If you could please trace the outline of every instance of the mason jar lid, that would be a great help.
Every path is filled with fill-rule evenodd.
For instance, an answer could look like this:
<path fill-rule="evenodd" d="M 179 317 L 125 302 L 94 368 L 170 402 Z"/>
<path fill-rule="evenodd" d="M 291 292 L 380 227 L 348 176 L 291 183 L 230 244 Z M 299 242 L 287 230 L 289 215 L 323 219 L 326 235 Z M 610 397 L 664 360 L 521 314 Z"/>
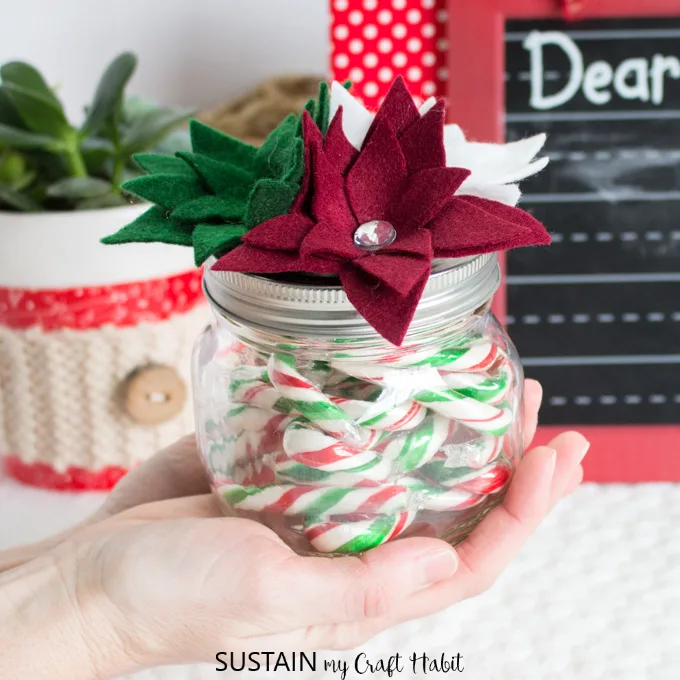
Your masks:
<path fill-rule="evenodd" d="M 284 335 L 306 335 L 348 337 L 362 337 L 377 336 L 376 332 L 351 304 L 337 278 L 306 275 L 286 275 L 266 276 L 211 270 L 215 260 L 211 259 L 206 264 L 204 275 L 204 290 L 209 301 L 219 314 L 240 324 Z M 496 253 L 470 257 L 434 261 L 431 274 L 410 327 L 409 334 L 426 330 L 449 320 L 454 321 L 471 314 L 491 298 L 500 284 L 500 271 Z"/>

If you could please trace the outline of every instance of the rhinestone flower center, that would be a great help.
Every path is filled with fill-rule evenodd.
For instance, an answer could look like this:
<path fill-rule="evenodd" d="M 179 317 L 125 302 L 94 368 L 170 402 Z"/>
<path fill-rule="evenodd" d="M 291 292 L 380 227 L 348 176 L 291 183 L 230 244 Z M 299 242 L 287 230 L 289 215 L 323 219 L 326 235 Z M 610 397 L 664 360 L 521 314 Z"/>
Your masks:
<path fill-rule="evenodd" d="M 396 229 L 388 221 L 382 220 L 372 220 L 361 225 L 355 230 L 353 238 L 355 245 L 362 250 L 367 251 L 375 251 L 392 244 L 395 240 L 397 236 Z"/>

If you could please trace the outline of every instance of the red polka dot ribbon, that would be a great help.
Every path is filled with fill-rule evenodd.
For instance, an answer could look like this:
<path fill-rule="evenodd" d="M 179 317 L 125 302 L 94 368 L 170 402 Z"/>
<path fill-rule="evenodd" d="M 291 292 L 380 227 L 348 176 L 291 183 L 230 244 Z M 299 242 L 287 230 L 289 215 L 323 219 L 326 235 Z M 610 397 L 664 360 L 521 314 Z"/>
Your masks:
<path fill-rule="evenodd" d="M 338 81 L 350 80 L 354 83 L 353 94 L 368 107 L 377 108 L 394 78 L 403 74 L 410 91 L 419 102 L 433 95 L 443 96 L 448 75 L 447 68 L 447 0 L 331 0 L 332 22 L 331 31 L 333 76 Z"/>

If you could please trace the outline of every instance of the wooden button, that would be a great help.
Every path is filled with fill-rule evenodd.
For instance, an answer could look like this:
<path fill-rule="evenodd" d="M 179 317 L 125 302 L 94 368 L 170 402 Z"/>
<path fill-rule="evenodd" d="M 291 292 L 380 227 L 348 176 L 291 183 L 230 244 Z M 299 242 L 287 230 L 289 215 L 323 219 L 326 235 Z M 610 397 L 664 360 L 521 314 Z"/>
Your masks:
<path fill-rule="evenodd" d="M 133 372 L 126 380 L 123 387 L 123 401 L 126 412 L 135 422 L 145 425 L 156 425 L 170 420 L 181 412 L 185 404 L 187 396 L 187 389 L 184 382 L 175 369 L 167 366 L 157 365 L 149 365 Z"/>

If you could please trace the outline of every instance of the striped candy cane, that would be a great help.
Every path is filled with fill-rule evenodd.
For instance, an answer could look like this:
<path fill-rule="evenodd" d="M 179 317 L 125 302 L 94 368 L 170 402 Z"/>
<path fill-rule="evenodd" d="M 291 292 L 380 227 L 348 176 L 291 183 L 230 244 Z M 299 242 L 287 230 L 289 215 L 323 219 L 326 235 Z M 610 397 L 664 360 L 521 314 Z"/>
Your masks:
<path fill-rule="evenodd" d="M 377 445 L 376 450 L 382 453 L 383 457 L 393 463 L 396 469 L 404 473 L 414 470 L 422 466 L 434 457 L 454 431 L 456 426 L 453 422 L 439 415 L 427 417 L 419 428 L 399 437 L 392 437 Z"/>
<path fill-rule="evenodd" d="M 323 517 L 335 515 L 364 514 L 388 514 L 401 511 L 406 507 L 412 497 L 411 492 L 404 485 L 384 485 L 373 487 L 326 488 L 313 486 L 285 484 L 268 486 L 263 488 L 252 486 L 242 486 L 234 483 L 221 486 L 219 492 L 227 503 L 236 509 L 248 511 L 267 512 L 286 515 L 299 515 L 307 517 Z"/>
<path fill-rule="evenodd" d="M 416 515 L 415 511 L 405 511 L 356 521 L 328 521 L 310 520 L 305 523 L 304 533 L 306 538 L 315 549 L 323 553 L 357 553 L 365 551 L 392 540 L 402 533 L 413 521 Z"/>
<path fill-rule="evenodd" d="M 438 459 L 430 462 L 421 469 L 422 474 L 431 480 L 444 487 L 457 489 L 473 493 L 485 495 L 495 492 L 504 487 L 509 480 L 512 472 L 512 466 L 507 459 L 501 459 L 488 465 L 481 469 L 447 467 L 445 460 Z"/>
<path fill-rule="evenodd" d="M 359 430 L 348 416 L 311 382 L 300 374 L 295 368 L 293 356 L 282 354 L 274 354 L 269 358 L 268 369 L 269 377 L 272 383 L 286 399 L 290 400 L 295 410 L 311 421 L 318 427 L 336 438 L 358 442 L 362 439 Z"/>
<path fill-rule="evenodd" d="M 454 420 L 476 431 L 497 436 L 504 435 L 512 423 L 513 417 L 511 409 L 493 406 L 462 395 L 455 390 L 423 390 L 414 395 L 415 400 L 449 419 Z"/>
<path fill-rule="evenodd" d="M 342 409 L 359 426 L 374 430 L 396 431 L 409 430 L 419 426 L 426 417 L 427 409 L 418 403 L 408 400 L 395 404 L 389 398 L 384 405 L 382 401 L 370 402 L 332 397 L 332 401 Z"/>
<path fill-rule="evenodd" d="M 362 466 L 376 458 L 376 454 L 368 449 L 379 440 L 379 435 L 371 431 L 361 447 L 351 446 L 315 428 L 310 424 L 301 419 L 295 419 L 287 426 L 283 438 L 283 448 L 286 454 L 293 460 L 304 465 L 329 471 L 351 470 Z"/>

